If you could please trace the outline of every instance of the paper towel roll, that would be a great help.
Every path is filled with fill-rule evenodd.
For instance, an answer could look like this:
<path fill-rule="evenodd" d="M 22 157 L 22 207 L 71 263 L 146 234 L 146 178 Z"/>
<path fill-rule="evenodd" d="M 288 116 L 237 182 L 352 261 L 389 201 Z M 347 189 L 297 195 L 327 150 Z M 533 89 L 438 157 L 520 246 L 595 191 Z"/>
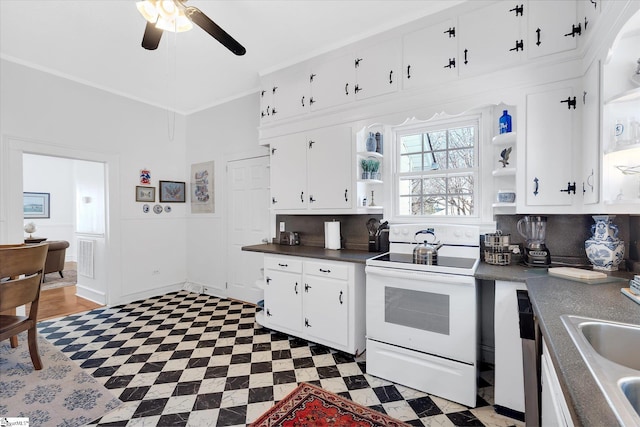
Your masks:
<path fill-rule="evenodd" d="M 340 249 L 340 221 L 333 221 L 324 223 L 325 231 L 325 248 L 330 249 Z"/>

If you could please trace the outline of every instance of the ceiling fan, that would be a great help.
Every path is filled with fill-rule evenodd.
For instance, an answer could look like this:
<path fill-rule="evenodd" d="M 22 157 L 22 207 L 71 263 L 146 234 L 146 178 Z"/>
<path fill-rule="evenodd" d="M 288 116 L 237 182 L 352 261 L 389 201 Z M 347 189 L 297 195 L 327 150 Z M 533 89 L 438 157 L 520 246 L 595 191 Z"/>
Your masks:
<path fill-rule="evenodd" d="M 142 47 L 148 50 L 154 50 L 158 47 L 163 31 L 181 32 L 190 30 L 194 23 L 208 33 L 236 55 L 243 55 L 247 52 L 244 47 L 196 7 L 188 6 L 184 4 L 187 0 L 143 0 L 136 3 L 138 9 L 147 22 L 142 42 Z"/>

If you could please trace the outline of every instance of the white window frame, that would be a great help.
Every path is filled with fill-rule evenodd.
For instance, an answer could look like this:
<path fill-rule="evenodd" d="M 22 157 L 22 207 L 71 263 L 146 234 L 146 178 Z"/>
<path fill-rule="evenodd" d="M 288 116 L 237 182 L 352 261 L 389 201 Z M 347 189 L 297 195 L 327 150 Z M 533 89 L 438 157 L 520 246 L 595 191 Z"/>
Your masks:
<path fill-rule="evenodd" d="M 436 221 L 442 223 L 454 222 L 459 223 L 476 224 L 481 223 L 485 214 L 483 209 L 482 182 L 485 178 L 482 166 L 484 162 L 482 146 L 485 145 L 486 136 L 484 132 L 485 126 L 483 122 L 491 114 L 484 114 L 484 109 L 476 112 L 453 117 L 449 116 L 440 118 L 436 117 L 427 121 L 410 120 L 401 125 L 392 128 L 392 181 L 391 185 L 392 213 L 393 220 L 399 222 L 415 222 Z M 476 129 L 474 148 L 474 155 L 475 161 L 473 170 L 474 180 L 474 211 L 473 215 L 462 216 L 452 215 L 399 215 L 400 202 L 399 187 L 400 178 L 405 175 L 400 175 L 400 138 L 405 135 L 413 135 L 430 131 L 460 127 L 474 125 Z M 424 171 L 423 176 L 429 176 L 428 171 Z"/>

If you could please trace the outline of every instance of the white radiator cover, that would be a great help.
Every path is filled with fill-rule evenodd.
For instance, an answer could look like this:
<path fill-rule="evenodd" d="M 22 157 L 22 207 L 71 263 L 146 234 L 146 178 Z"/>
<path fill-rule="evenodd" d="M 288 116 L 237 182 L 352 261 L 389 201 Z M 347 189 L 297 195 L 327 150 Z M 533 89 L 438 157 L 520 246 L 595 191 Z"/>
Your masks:
<path fill-rule="evenodd" d="M 90 278 L 94 279 L 94 258 L 95 240 L 78 239 L 78 274 Z"/>

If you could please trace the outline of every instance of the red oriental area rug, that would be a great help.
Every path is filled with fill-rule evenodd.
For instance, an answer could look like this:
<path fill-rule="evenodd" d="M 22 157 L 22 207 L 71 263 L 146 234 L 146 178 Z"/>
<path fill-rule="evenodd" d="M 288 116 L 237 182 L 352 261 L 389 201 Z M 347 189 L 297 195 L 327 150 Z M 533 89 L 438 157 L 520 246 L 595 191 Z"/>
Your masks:
<path fill-rule="evenodd" d="M 409 425 L 369 408 L 362 406 L 342 397 L 307 383 L 300 383 L 300 385 L 268 411 L 251 424 L 252 427 L 301 427 L 305 426 L 358 427 L 385 426 L 393 427 L 400 426 L 404 427 Z"/>

